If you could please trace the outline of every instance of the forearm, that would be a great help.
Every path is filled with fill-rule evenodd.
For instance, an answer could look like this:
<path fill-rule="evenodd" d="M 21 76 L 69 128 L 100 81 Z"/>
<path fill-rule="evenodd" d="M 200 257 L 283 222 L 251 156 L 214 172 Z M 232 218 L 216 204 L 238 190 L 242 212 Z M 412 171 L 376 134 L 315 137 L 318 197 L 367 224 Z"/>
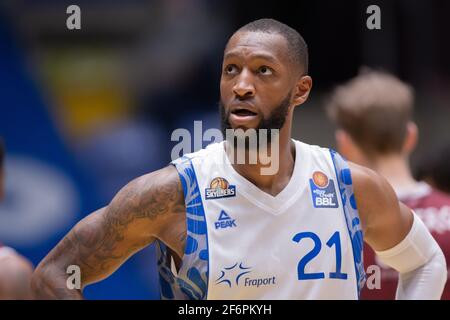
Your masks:
<path fill-rule="evenodd" d="M 67 286 L 68 275 L 64 272 L 55 267 L 47 267 L 43 266 L 38 268 L 34 273 L 31 282 L 31 287 L 33 291 L 34 297 L 37 299 L 59 299 L 57 300 L 66 299 L 72 299 L 77 300 L 84 299 L 80 289 L 72 289 Z"/>
<path fill-rule="evenodd" d="M 442 251 L 421 220 L 415 214 L 412 227 L 408 235 L 397 245 L 393 248 L 381 252 L 377 252 L 381 261 L 392 267 L 400 273 L 396 297 L 398 299 L 440 299 L 447 279 L 447 270 L 445 258 Z"/>
<path fill-rule="evenodd" d="M 438 251 L 425 265 L 407 273 L 401 273 L 399 276 L 399 281 L 396 294 L 396 299 L 401 300 L 424 300 L 422 299 L 436 300 L 440 299 L 447 279 L 447 271 L 445 258 L 441 251 Z"/>
<path fill-rule="evenodd" d="M 108 276 L 120 262 L 119 257 L 113 255 L 113 247 L 109 245 L 105 246 L 104 240 L 105 236 L 101 224 L 102 219 L 99 214 L 105 209 L 101 209 L 85 218 L 74 227 L 40 263 L 33 274 L 32 281 L 32 288 L 34 295 L 37 299 L 83 299 L 82 290 L 85 286 Z M 105 253 L 110 250 L 110 255 Z M 73 273 L 73 267 L 77 268 Z"/>
<path fill-rule="evenodd" d="M 83 299 L 81 289 L 71 288 L 66 284 L 69 276 L 63 269 L 57 266 L 48 266 L 44 265 L 37 268 L 33 275 L 31 285 L 35 299 L 75 299 L 73 300 Z"/>

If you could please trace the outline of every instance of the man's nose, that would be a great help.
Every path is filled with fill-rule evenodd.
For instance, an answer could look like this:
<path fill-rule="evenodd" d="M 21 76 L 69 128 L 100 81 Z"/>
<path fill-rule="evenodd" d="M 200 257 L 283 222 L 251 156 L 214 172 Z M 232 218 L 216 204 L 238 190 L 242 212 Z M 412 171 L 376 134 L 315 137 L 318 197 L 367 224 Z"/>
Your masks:
<path fill-rule="evenodd" d="M 233 89 L 234 94 L 239 98 L 243 99 L 244 98 L 253 97 L 255 93 L 255 89 L 253 83 L 252 75 L 249 71 L 244 69 L 240 74 L 238 77 L 237 81 L 234 86 Z"/>

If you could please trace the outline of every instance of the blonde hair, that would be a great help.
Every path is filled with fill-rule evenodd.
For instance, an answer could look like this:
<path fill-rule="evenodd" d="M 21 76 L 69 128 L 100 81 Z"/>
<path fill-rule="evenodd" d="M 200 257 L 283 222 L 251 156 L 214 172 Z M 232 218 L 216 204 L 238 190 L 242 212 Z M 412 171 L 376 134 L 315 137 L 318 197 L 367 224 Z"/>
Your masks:
<path fill-rule="evenodd" d="M 407 123 L 411 121 L 414 101 L 414 92 L 412 87 L 387 72 L 365 69 L 356 77 L 346 83 L 335 88 L 326 106 L 328 116 L 337 126 L 347 132 L 361 149 L 369 155 L 384 154 L 401 151 L 407 131 Z"/>

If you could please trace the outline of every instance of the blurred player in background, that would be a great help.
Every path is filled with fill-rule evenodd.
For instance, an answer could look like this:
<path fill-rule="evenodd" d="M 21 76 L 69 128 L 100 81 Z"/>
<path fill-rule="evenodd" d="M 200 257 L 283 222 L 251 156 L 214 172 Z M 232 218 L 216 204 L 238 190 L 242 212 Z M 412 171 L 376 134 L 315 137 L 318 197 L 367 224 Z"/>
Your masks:
<path fill-rule="evenodd" d="M 9 247 L 3 246 L 0 241 L 0 299 L 17 300 L 28 299 L 32 298 L 30 283 L 31 277 L 33 270 L 32 266 L 28 260 L 21 256 L 13 249 Z M 0 203 L 3 199 L 4 195 L 4 171 L 3 167 L 5 152 L 5 148 L 2 140 L 0 137 Z"/>
<path fill-rule="evenodd" d="M 347 83 L 337 87 L 331 96 L 327 106 L 328 115 L 337 127 L 335 135 L 338 151 L 349 160 L 373 169 L 386 178 L 394 189 L 399 199 L 415 211 L 418 216 L 422 219 L 443 250 L 447 260 L 447 266 L 450 259 L 450 197 L 443 193 L 438 191 L 423 181 L 417 181 L 413 178 L 409 163 L 409 157 L 416 145 L 418 138 L 418 129 L 412 118 L 414 99 L 413 89 L 392 75 L 387 73 L 369 70 L 364 70 L 361 74 Z M 378 263 L 381 267 L 381 289 L 371 289 L 365 288 L 362 293 L 362 298 L 373 299 L 394 299 L 397 286 L 398 273 L 380 262 L 371 249 L 366 245 L 364 257 L 366 266 Z M 450 287 L 448 282 L 443 294 L 443 299 L 450 299 Z"/>
<path fill-rule="evenodd" d="M 334 151 L 292 140 L 291 132 L 294 108 L 307 101 L 313 82 L 308 73 L 308 52 L 306 44 L 298 32 L 286 25 L 271 19 L 262 19 L 247 24 L 233 34 L 225 47 L 220 85 L 220 111 L 223 130 L 235 134 L 231 138 L 175 160 L 169 166 L 133 180 L 119 192 L 109 205 L 86 217 L 76 225 L 39 265 L 33 277 L 32 286 L 39 298 L 81 299 L 84 286 L 101 280 L 110 275 L 133 254 L 153 242 L 157 241 L 161 294 L 163 299 L 357 299 L 365 278 L 362 257 L 363 239 L 375 249 L 383 252 L 386 262 L 402 272 L 398 299 L 439 299 L 444 286 L 447 272 L 442 252 L 421 221 L 404 205 L 399 203 L 391 187 L 383 178 L 371 170 L 345 161 Z M 235 146 L 234 139 L 246 141 L 246 133 L 256 131 L 261 135 L 262 129 L 275 132 L 275 137 L 260 142 L 278 146 L 270 153 L 273 160 L 281 164 L 275 172 L 263 173 L 269 165 L 258 153 L 258 162 L 237 163 L 228 153 L 245 150 L 247 156 L 262 145 Z M 70 265 L 80 266 L 82 285 L 80 289 L 67 288 L 67 270 Z"/>

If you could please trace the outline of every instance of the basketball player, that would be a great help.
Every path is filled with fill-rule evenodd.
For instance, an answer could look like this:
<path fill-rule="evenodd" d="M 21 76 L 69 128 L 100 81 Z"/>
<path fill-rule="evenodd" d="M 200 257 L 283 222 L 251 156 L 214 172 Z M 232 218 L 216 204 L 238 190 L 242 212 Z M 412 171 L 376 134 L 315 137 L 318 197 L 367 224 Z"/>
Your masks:
<path fill-rule="evenodd" d="M 421 221 L 404 205 L 399 203 L 388 182 L 372 171 L 344 161 L 336 152 L 290 139 L 294 107 L 302 104 L 307 100 L 312 84 L 308 71 L 308 57 L 306 43 L 294 29 L 272 19 L 263 19 L 249 23 L 232 35 L 225 48 L 220 88 L 223 129 L 280 129 L 274 143 L 278 143 L 279 171 L 270 175 L 261 174 L 263 162 L 238 164 L 228 158 L 228 151 L 236 146 L 229 140 L 211 145 L 201 151 L 183 156 L 162 169 L 136 179 L 123 188 L 107 207 L 100 209 L 79 222 L 39 265 L 33 279 L 34 292 L 41 298 L 82 298 L 83 287 L 106 278 L 133 254 L 154 241 L 158 244 L 158 261 L 162 299 L 357 299 L 364 280 L 362 253 L 363 239 L 385 257 L 385 262 L 403 273 L 398 296 L 402 299 L 440 299 L 446 276 L 446 265 L 442 252 Z M 66 287 L 68 265 L 78 265 L 81 269 L 82 289 L 71 290 Z"/>
<path fill-rule="evenodd" d="M 418 128 L 412 120 L 412 115 L 414 100 L 412 88 L 392 75 L 387 73 L 369 70 L 361 74 L 344 85 L 337 87 L 330 99 L 328 107 L 328 114 L 338 128 L 335 135 L 338 149 L 347 159 L 371 168 L 385 177 L 392 186 L 400 200 L 414 210 L 417 215 L 421 218 L 442 249 L 448 262 L 450 258 L 450 222 L 448 218 L 450 211 L 450 197 L 429 186 L 427 183 L 414 180 L 409 165 L 409 157 L 416 145 L 418 137 Z M 382 259 L 376 259 L 373 251 L 368 247 L 363 251 L 366 265 L 380 264 L 381 274 L 381 288 L 369 290 L 368 286 L 363 290 L 362 298 L 381 299 L 393 299 L 396 293 L 398 273 L 382 263 Z M 450 300 L 450 286 L 446 285 L 442 298 Z"/>
<path fill-rule="evenodd" d="M 0 300 L 30 299 L 32 295 L 30 284 L 32 273 L 33 272 L 31 264 L 23 257 L 16 253 L 14 249 L 4 246 L 0 242 Z M 0 137 L 0 203 L 4 195 L 4 187 L 3 183 L 4 179 L 4 172 L 3 167 L 5 148 Z"/>

